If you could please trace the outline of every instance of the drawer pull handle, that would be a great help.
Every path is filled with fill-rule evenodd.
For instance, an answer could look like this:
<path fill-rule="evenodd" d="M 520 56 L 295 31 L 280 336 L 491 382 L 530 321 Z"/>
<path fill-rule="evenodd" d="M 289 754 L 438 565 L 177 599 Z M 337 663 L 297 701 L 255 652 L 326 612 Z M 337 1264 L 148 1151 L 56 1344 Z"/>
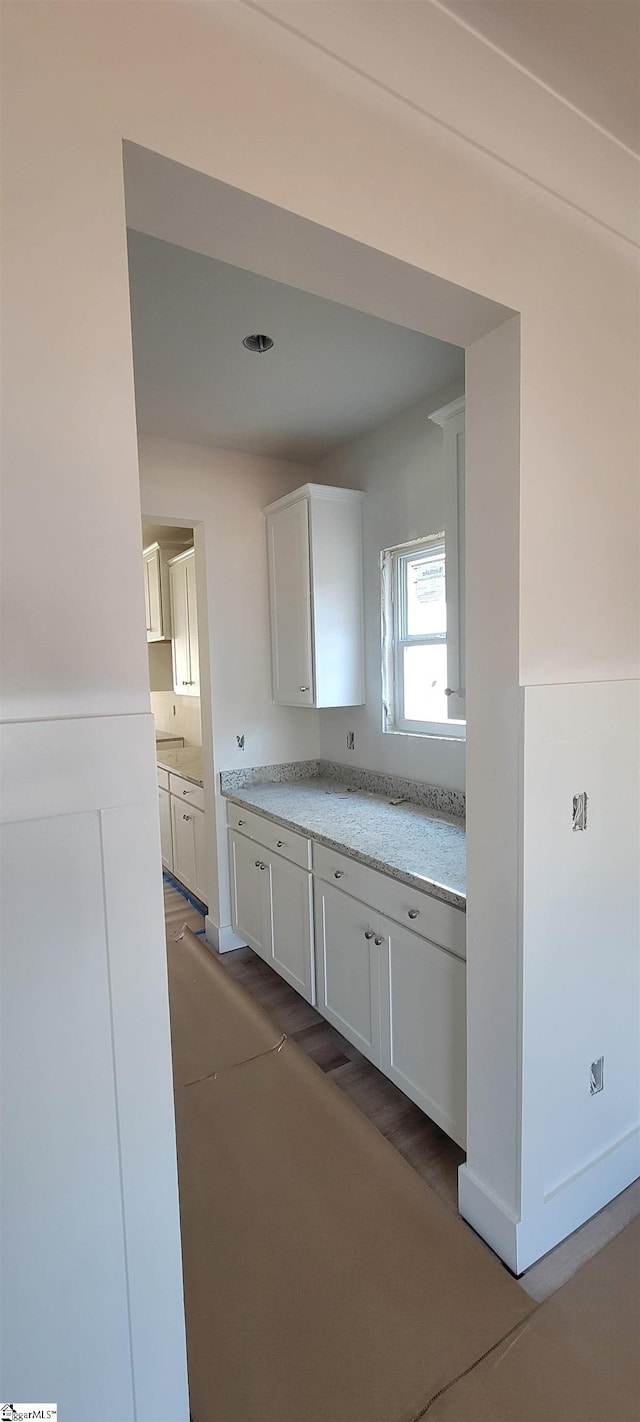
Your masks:
<path fill-rule="evenodd" d="M 261 866 L 261 862 L 258 860 L 256 860 L 255 863 L 255 867 L 260 868 Z"/>
<path fill-rule="evenodd" d="M 182 820 L 187 822 L 192 820 L 193 816 L 183 814 L 182 818 L 184 819 Z"/>
<path fill-rule="evenodd" d="M 260 867 L 261 871 L 265 871 L 267 868 L 266 862 L 265 864 L 264 862 L 260 864 Z"/>
<path fill-rule="evenodd" d="M 277 843 L 277 848 L 281 848 L 284 846 L 284 842 L 282 840 L 278 840 Z"/>
<path fill-rule="evenodd" d="M 189 795 L 187 794 L 193 793 L 190 789 L 183 789 L 182 794 L 184 796 Z"/>
<path fill-rule="evenodd" d="M 298 690 L 302 693 L 308 692 L 309 690 L 309 686 L 307 685 L 301 685 Z"/>
<path fill-rule="evenodd" d="M 412 920 L 416 919 L 419 915 L 419 910 L 415 909 L 409 909 L 408 912 L 408 917 Z"/>
<path fill-rule="evenodd" d="M 344 871 L 336 870 L 335 872 L 334 870 L 334 875 L 335 879 L 339 879 L 343 877 Z"/>
<path fill-rule="evenodd" d="M 372 931 L 367 931 L 363 934 L 366 940 L 370 940 L 375 937 L 374 936 L 374 932 Z"/>
<path fill-rule="evenodd" d="M 376 937 L 374 941 L 376 946 L 381 946 L 384 941 L 385 940 L 381 937 Z"/>
<path fill-rule="evenodd" d="M 240 827 L 244 826 L 245 822 L 243 819 L 239 819 L 237 823 L 238 823 L 238 827 Z"/>

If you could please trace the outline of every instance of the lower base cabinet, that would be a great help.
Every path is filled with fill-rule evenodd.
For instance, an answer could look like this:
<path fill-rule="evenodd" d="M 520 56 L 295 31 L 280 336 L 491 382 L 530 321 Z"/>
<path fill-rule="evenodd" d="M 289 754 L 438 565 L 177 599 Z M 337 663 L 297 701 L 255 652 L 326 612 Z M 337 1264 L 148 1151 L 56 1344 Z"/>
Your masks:
<path fill-rule="evenodd" d="M 230 834 L 231 886 L 232 892 L 232 924 L 236 933 L 310 1003 L 315 1003 L 315 980 L 311 921 L 312 886 L 311 873 L 233 830 Z"/>
<path fill-rule="evenodd" d="M 457 1143 L 464 1146 L 466 1135 L 466 965 L 459 958 L 389 921 L 379 922 L 380 952 L 381 1070 Z"/>
<path fill-rule="evenodd" d="M 229 828 L 233 927 L 236 933 L 329 1021 L 349 1041 L 462 1147 L 466 1139 L 466 964 L 462 958 L 424 937 L 425 926 L 435 933 L 443 931 L 441 911 L 419 907 L 413 898 L 407 915 L 423 924 L 422 932 L 412 931 L 324 879 L 261 844 L 256 834 L 269 838 L 270 821 L 262 831 L 254 814 L 244 833 Z M 392 891 L 385 891 L 385 876 L 378 873 L 370 897 L 394 905 Z M 452 927 L 446 922 L 453 946 L 464 942 L 464 922 Z M 336 879 L 344 877 L 343 869 L 335 870 L 332 862 L 329 870 Z"/>
<path fill-rule="evenodd" d="M 269 859 L 272 920 L 272 965 L 290 985 L 294 988 L 312 1005 L 316 1001 L 312 920 L 312 873 L 273 854 Z"/>
<path fill-rule="evenodd" d="M 173 850 L 171 816 L 171 799 L 169 791 L 162 787 L 158 787 L 160 827 L 161 851 L 163 864 L 169 871 L 173 871 Z"/>
<path fill-rule="evenodd" d="M 230 833 L 230 846 L 232 922 L 234 931 L 258 954 L 267 962 L 271 960 L 273 931 L 271 905 L 270 869 L 260 846 L 241 834 Z"/>
<path fill-rule="evenodd" d="M 317 976 L 317 1009 L 365 1056 L 377 1066 L 381 1066 L 381 1040 L 379 950 L 382 941 L 372 926 L 367 908 L 341 891 L 316 880 L 315 887 L 315 925 Z"/>
<path fill-rule="evenodd" d="M 200 899 L 206 902 L 205 878 L 205 813 L 195 807 L 187 806 L 171 794 L 172 861 L 172 871 L 180 881 Z"/>

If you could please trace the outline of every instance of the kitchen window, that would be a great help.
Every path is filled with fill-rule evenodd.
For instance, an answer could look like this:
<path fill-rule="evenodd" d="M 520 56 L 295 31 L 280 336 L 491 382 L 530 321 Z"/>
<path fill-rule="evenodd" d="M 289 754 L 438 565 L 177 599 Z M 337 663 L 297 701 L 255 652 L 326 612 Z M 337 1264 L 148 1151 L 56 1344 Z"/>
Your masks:
<path fill-rule="evenodd" d="M 462 644 L 458 579 L 447 566 L 447 551 L 444 532 L 434 536 L 384 551 L 381 558 L 383 605 L 383 729 L 392 732 L 465 737 L 466 728 L 461 657 Z M 457 559 L 450 560 L 457 572 Z"/>

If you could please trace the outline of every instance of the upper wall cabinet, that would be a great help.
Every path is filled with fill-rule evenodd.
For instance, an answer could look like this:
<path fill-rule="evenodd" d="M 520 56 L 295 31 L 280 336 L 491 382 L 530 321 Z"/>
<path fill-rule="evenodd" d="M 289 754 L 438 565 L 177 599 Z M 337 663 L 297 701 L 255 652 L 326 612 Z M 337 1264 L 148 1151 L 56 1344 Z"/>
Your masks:
<path fill-rule="evenodd" d="M 364 701 L 363 651 L 362 493 L 309 483 L 266 507 L 271 623 L 273 698 L 277 704 L 320 708 L 359 705 Z"/>
<path fill-rule="evenodd" d="M 168 553 L 156 542 L 143 549 L 144 590 L 147 638 L 148 642 L 167 640 L 171 635 L 170 594 L 169 588 Z"/>
<path fill-rule="evenodd" d="M 172 626 L 172 661 L 174 690 L 177 695 L 200 695 L 197 609 L 195 571 L 195 550 L 191 548 L 169 561 Z"/>

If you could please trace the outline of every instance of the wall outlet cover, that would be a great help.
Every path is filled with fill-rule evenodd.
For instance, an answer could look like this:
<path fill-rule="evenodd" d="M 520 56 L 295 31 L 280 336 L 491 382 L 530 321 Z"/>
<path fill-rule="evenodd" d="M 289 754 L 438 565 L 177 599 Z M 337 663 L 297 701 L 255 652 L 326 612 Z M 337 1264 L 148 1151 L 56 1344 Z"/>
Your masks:
<path fill-rule="evenodd" d="M 355 750 L 355 731 L 348 731 L 346 737 L 347 750 Z"/>

